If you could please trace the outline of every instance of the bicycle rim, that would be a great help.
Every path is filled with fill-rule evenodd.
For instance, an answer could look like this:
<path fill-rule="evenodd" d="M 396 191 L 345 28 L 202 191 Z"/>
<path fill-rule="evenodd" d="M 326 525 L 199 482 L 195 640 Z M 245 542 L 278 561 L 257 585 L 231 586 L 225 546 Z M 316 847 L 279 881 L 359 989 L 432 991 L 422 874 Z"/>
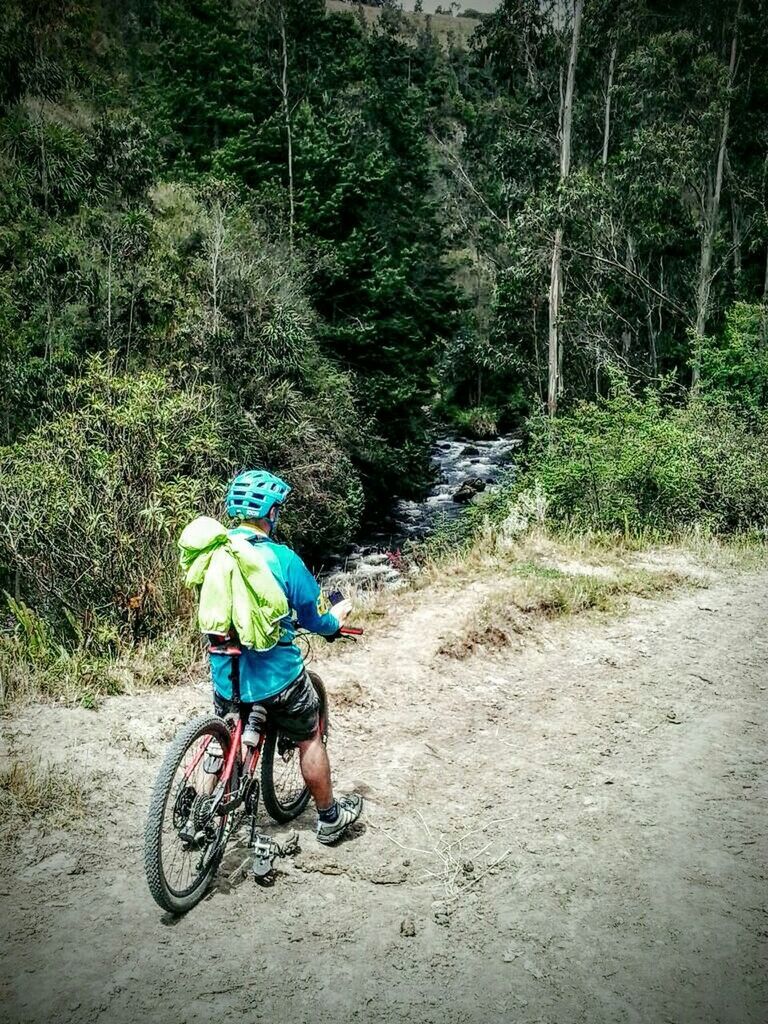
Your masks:
<path fill-rule="evenodd" d="M 171 747 L 158 777 L 147 823 L 145 858 L 148 882 L 155 899 L 163 908 L 181 913 L 202 898 L 223 852 L 227 837 L 227 816 L 212 814 L 213 792 L 218 781 L 218 774 L 205 770 L 211 767 L 211 759 L 204 748 L 214 738 L 226 753 L 230 735 L 220 719 L 207 719 L 184 730 Z"/>

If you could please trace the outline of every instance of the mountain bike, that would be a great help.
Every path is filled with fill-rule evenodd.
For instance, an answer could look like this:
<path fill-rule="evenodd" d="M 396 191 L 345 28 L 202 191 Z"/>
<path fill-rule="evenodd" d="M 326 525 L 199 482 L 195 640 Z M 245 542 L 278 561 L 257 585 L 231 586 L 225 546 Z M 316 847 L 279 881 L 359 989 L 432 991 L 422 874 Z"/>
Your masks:
<path fill-rule="evenodd" d="M 169 747 L 153 788 L 145 829 L 145 870 L 150 892 L 161 908 L 177 916 L 190 910 L 206 895 L 224 856 L 228 842 L 248 818 L 250 822 L 249 848 L 253 850 L 253 874 L 258 878 L 269 875 L 276 857 L 286 853 L 270 837 L 257 833 L 257 818 L 260 793 L 268 814 L 278 823 L 287 823 L 300 815 L 307 806 L 311 795 L 301 775 L 297 744 L 266 720 L 257 745 L 244 748 L 242 743 L 243 715 L 233 713 L 221 718 L 212 714 L 200 716 L 181 729 Z M 313 671 L 308 673 L 320 701 L 319 726 L 324 744 L 328 741 L 328 719 L 327 695 L 321 679 Z M 364 631 L 344 626 L 334 638 L 356 639 Z M 236 672 L 233 681 L 233 701 L 240 705 Z"/>

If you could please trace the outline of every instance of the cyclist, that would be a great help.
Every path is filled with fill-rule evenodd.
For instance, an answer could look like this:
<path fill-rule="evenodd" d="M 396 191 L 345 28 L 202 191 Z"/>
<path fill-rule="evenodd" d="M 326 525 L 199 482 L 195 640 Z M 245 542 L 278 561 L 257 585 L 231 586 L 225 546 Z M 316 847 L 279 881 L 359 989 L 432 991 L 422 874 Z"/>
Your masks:
<path fill-rule="evenodd" d="M 318 816 L 316 836 L 321 843 L 332 844 L 360 817 L 363 806 L 362 797 L 354 793 L 334 799 L 329 761 L 319 728 L 319 700 L 304 666 L 302 655 L 295 641 L 295 628 L 290 614 L 281 621 L 280 641 L 269 650 L 259 651 L 242 646 L 237 657 L 241 705 L 240 712 L 249 718 L 242 737 L 245 743 L 258 743 L 258 726 L 267 714 L 298 747 L 302 774 L 316 805 Z M 230 485 L 226 499 L 226 512 L 240 523 L 229 533 L 242 535 L 248 542 L 259 546 L 269 568 L 286 595 L 289 605 L 301 627 L 324 636 L 336 635 L 351 611 L 351 602 L 344 600 L 334 605 L 332 612 L 316 580 L 295 552 L 273 539 L 281 509 L 292 488 L 278 477 L 263 470 L 251 470 L 239 474 Z M 234 710 L 232 684 L 232 654 L 212 647 L 210 656 L 216 714 L 223 716 Z"/>

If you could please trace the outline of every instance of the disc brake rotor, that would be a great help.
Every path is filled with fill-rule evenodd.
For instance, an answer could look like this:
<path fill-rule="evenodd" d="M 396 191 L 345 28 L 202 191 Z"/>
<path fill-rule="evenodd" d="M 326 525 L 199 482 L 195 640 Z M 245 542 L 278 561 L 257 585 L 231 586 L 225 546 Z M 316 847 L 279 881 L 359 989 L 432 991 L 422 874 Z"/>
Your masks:
<path fill-rule="evenodd" d="M 180 789 L 175 801 L 173 811 L 173 826 L 176 831 L 180 830 L 187 822 L 197 794 L 196 790 L 193 786 L 183 785 Z"/>

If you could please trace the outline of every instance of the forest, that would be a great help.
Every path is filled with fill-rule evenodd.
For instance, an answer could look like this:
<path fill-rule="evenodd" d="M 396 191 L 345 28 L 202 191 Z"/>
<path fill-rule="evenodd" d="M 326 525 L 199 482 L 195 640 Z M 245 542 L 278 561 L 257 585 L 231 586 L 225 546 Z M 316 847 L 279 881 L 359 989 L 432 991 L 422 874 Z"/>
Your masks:
<path fill-rule="evenodd" d="M 47 658 L 76 650 L 106 653 L 169 628 L 184 610 L 173 545 L 182 526 L 199 511 L 218 512 L 227 480 L 242 467 L 265 464 L 296 485 L 285 533 L 315 565 L 398 498 L 419 496 L 429 479 L 429 443 L 438 428 L 480 438 L 519 428 L 528 441 L 518 480 L 476 513 L 502 519 L 522 488 L 542 488 L 553 525 L 612 532 L 691 529 L 762 534 L 768 524 L 768 17 L 764 0 L 665 2 L 650 0 L 507 0 L 460 33 L 384 2 L 373 19 L 360 5 L 294 0 L 6 0 L 0 34 L 0 361 L 0 583 L 8 601 L 0 634 L 2 657 Z"/>

